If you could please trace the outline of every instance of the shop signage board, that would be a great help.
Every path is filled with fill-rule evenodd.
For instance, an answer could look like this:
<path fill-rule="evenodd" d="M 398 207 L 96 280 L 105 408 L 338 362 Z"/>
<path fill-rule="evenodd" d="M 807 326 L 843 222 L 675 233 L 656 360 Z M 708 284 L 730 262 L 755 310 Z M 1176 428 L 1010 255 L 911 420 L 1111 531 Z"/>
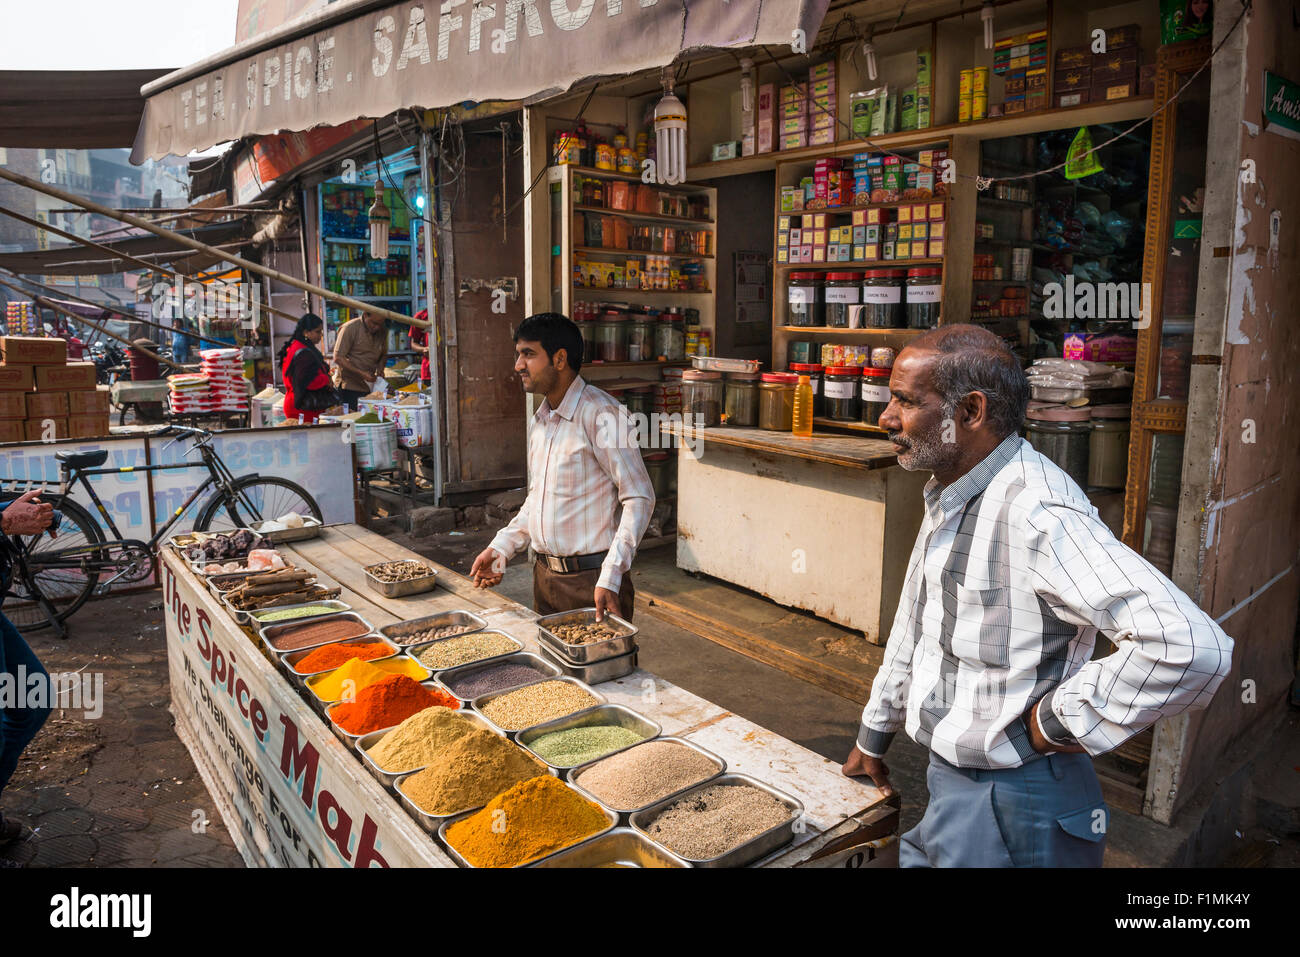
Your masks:
<path fill-rule="evenodd" d="M 162 582 L 172 709 L 177 729 L 246 862 L 251 866 L 296 867 L 422 867 L 454 865 L 378 783 L 358 766 L 357 757 L 335 736 L 319 715 L 303 702 L 175 555 L 168 552 L 163 561 Z"/>
<path fill-rule="evenodd" d="M 132 157 L 134 163 L 208 148 L 215 143 L 277 132 L 343 124 L 360 116 L 381 116 L 406 107 L 438 108 L 465 101 L 514 100 L 561 92 L 586 77 L 637 72 L 671 63 L 681 52 L 698 49 L 793 43 L 798 29 L 811 49 L 829 0 L 739 0 L 688 4 L 657 0 L 510 0 L 493 4 L 456 0 L 393 3 L 382 7 L 360 0 L 326 9 L 312 19 L 262 36 L 144 87 L 147 98 Z"/>
<path fill-rule="evenodd" d="M 1300 139 L 1300 85 L 1266 70 L 1264 74 L 1263 99 L 1264 125 L 1265 131 L 1295 139 Z"/>

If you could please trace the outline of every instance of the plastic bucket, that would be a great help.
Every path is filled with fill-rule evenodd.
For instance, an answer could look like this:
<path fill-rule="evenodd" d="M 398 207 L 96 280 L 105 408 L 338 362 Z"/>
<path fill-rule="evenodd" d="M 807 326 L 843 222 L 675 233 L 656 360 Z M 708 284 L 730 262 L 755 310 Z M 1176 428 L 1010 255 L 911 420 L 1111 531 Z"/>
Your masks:
<path fill-rule="evenodd" d="M 390 420 L 376 423 L 354 423 L 353 432 L 358 467 L 363 470 L 391 469 L 397 466 L 397 433 L 396 424 Z"/>

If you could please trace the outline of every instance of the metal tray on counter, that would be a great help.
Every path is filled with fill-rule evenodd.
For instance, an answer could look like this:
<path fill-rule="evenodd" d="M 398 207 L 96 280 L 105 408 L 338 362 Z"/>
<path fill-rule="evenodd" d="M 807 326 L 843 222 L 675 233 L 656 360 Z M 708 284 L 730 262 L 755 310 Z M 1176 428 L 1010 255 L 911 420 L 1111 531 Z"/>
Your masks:
<path fill-rule="evenodd" d="M 305 685 L 307 679 L 334 669 L 324 669 L 312 672 L 300 672 L 295 665 L 316 649 L 328 644 L 339 644 L 344 646 L 356 644 L 367 644 L 382 642 L 391 649 L 390 654 L 374 659 L 369 659 L 370 663 L 381 661 L 401 653 L 401 648 L 379 635 L 371 633 L 335 642 L 327 642 L 279 653 L 268 644 L 268 648 L 277 655 L 285 671 L 294 679 Z M 368 624 L 353 613 L 347 613 L 364 625 Z M 319 619 L 309 619 L 309 623 L 332 619 Z"/>
<path fill-rule="evenodd" d="M 615 637 L 579 645 L 566 643 L 556 635 L 552 629 L 560 625 L 594 623 L 596 614 L 595 607 L 586 607 L 540 617 L 537 621 L 539 642 L 557 652 L 561 657 L 574 664 L 587 665 L 594 662 L 627 654 L 635 650 L 638 629 L 630 623 L 619 617 L 611 614 L 605 615 L 605 620 L 610 622 L 624 633 Z"/>
<path fill-rule="evenodd" d="M 226 592 L 238 586 L 245 579 L 260 572 L 244 571 L 208 576 L 206 580 L 209 591 L 220 600 Z"/>
<path fill-rule="evenodd" d="M 389 772 L 379 767 L 367 752 L 393 729 L 386 729 L 369 733 L 356 739 L 355 746 L 367 768 L 375 777 L 388 787 L 396 788 L 398 781 L 411 776 L 424 769 L 425 765 L 396 772 Z M 468 710 L 459 712 L 475 726 L 497 734 L 499 733 L 478 715 Z M 399 796 L 418 817 L 420 814 L 440 820 L 453 815 L 438 816 L 428 815 L 399 791 Z M 426 830 L 436 834 L 437 825 L 426 825 Z"/>
<path fill-rule="evenodd" d="M 565 780 L 581 793 L 602 806 L 623 816 L 624 821 L 629 816 L 658 804 L 672 801 L 686 792 L 703 784 L 707 784 L 726 772 L 727 765 L 725 760 L 717 755 L 684 738 L 673 736 L 662 736 L 650 740 L 655 742 L 682 745 L 702 755 L 714 763 L 716 770 L 712 776 L 682 788 L 640 807 L 630 809 L 613 807 L 605 801 L 588 791 L 577 781 L 580 776 L 595 765 L 606 759 L 609 755 L 570 769 L 565 774 Z M 627 752 L 650 741 L 639 743 L 623 750 Z"/>
<path fill-rule="evenodd" d="M 539 649 L 546 660 L 556 666 L 566 675 L 593 685 L 623 677 L 635 670 L 638 662 L 636 649 L 626 654 L 611 658 L 606 658 L 587 665 L 578 665 L 564 659 L 553 651 L 548 644 L 540 644 Z"/>
<path fill-rule="evenodd" d="M 640 740 L 613 750 L 601 756 L 602 759 L 658 737 L 663 730 L 659 724 L 622 705 L 614 704 L 605 704 L 536 725 L 517 734 L 515 739 L 518 744 L 526 749 L 544 763 L 559 770 L 568 770 L 582 765 L 556 765 L 531 749 L 531 744 L 543 735 L 576 728 L 606 725 L 619 726 L 641 735 Z"/>
<path fill-rule="evenodd" d="M 487 722 L 500 732 L 512 737 L 529 729 L 528 728 L 508 729 L 499 726 L 489 717 L 483 713 L 483 707 L 496 698 L 520 689 L 512 688 L 484 694 L 472 700 L 471 705 L 475 711 L 482 715 Z M 608 699 L 594 689 L 582 682 L 572 678 L 559 676 L 543 679 L 563 682 L 577 685 L 594 698 L 592 704 L 570 714 L 580 714 L 591 709 L 608 703 Z M 518 687 L 527 687 L 537 682 L 531 682 Z"/>
<path fill-rule="evenodd" d="M 326 699 L 317 693 L 316 688 L 325 677 L 336 669 L 330 669 L 330 671 L 319 673 L 305 680 L 303 685 L 308 694 L 310 700 L 317 705 L 322 712 L 330 705 L 338 703 L 338 699 Z M 417 661 L 404 654 L 388 656 L 384 661 L 390 663 L 398 663 L 398 659 L 406 659 L 412 661 L 420 670 L 424 670 L 427 675 L 423 678 L 414 678 L 414 676 L 408 676 L 421 683 L 430 681 L 433 677 L 431 672 Z M 446 690 L 439 685 L 439 690 Z M 390 672 L 395 675 L 400 672 Z"/>
<path fill-rule="evenodd" d="M 513 650 L 445 668 L 434 668 L 428 664 L 424 665 L 437 675 L 480 664 L 497 663 L 510 656 L 524 651 L 525 647 L 520 641 L 507 633 L 498 629 L 481 629 L 474 632 L 469 632 L 459 635 L 404 646 L 405 650 L 413 657 L 418 658 L 426 650 L 441 643 L 448 642 L 473 634 L 494 634 L 501 635 L 509 639 L 515 646 Z"/>
<path fill-rule="evenodd" d="M 548 679 L 562 677 L 561 669 L 537 655 L 521 650 L 513 653 L 470 663 L 436 672 L 437 677 L 447 691 L 465 704 L 470 704 L 476 698 L 463 698 L 451 688 L 451 683 L 499 666 L 513 664 L 530 666 L 541 672 L 537 677 L 493 692 L 481 694 L 477 698 L 487 698 Z"/>
<path fill-rule="evenodd" d="M 618 827 L 525 866 L 529 867 L 552 868 L 690 868 L 690 864 L 683 859 L 654 843 L 639 832 L 629 827 Z"/>
<path fill-rule="evenodd" d="M 367 583 L 373 590 L 386 597 L 399 597 L 432 591 L 436 584 L 437 570 L 431 569 L 429 574 L 417 578 L 394 582 L 383 582 L 373 576 L 371 569 L 384 564 L 391 564 L 391 562 L 382 562 L 367 566 L 364 569 Z"/>
<path fill-rule="evenodd" d="M 439 841 L 453 859 L 462 867 L 473 868 L 472 864 L 463 857 L 447 839 L 447 830 L 458 821 L 469 816 L 480 809 L 469 811 L 443 819 L 436 832 Z M 605 828 L 585 838 L 580 842 L 524 862 L 516 866 L 520 867 L 537 865 L 559 853 L 593 840 L 611 831 L 617 824 L 617 817 L 607 810 L 597 805 L 606 816 L 608 823 Z"/>
<path fill-rule="evenodd" d="M 403 639 L 415 631 L 454 625 L 472 625 L 471 629 L 461 634 L 467 634 L 485 629 L 487 625 L 486 620 L 471 612 L 458 610 L 438 613 L 383 626 L 379 631 L 388 639 L 401 645 L 417 644 Z M 449 636 L 441 639 L 427 639 L 417 643 L 424 644 L 460 636 Z"/>
<path fill-rule="evenodd" d="M 353 734 L 341 728 L 333 719 L 332 714 L 343 702 L 334 702 L 324 707 L 324 716 L 334 734 L 349 747 L 354 747 L 357 741 L 367 735 L 376 733 L 380 731 L 391 731 L 396 725 L 381 729 L 377 729 L 359 734 Z M 446 693 L 446 689 L 440 686 L 433 678 L 419 683 L 430 690 Z M 313 700 L 320 700 L 311 695 Z"/>
<path fill-rule="evenodd" d="M 682 859 L 698 868 L 728 868 L 745 866 L 765 856 L 793 840 L 795 822 L 805 811 L 800 801 L 750 776 L 736 773 L 726 773 L 685 790 L 630 815 L 630 825 L 654 843 L 654 838 L 646 832 L 646 826 L 662 811 L 675 802 L 688 798 L 693 792 L 714 786 L 744 784 L 761 789 L 783 803 L 791 811 L 788 819 L 717 857 L 706 859 L 693 859 L 680 855 Z"/>
<path fill-rule="evenodd" d="M 281 634 L 283 630 L 308 622 L 314 622 L 347 614 L 364 624 L 368 630 L 373 631 L 373 626 L 343 602 L 335 600 L 325 600 L 299 605 L 279 606 L 275 609 L 258 609 L 259 611 L 289 609 L 303 607 L 310 605 L 324 605 L 331 606 L 333 610 L 327 613 L 291 619 L 283 621 L 259 622 L 249 618 L 250 612 L 231 609 L 232 613 L 248 622 L 265 642 L 269 636 Z M 277 650 L 268 643 L 266 647 L 278 656 L 290 652 Z M 306 650 L 303 648 L 296 648 L 291 651 Z"/>
<path fill-rule="evenodd" d="M 260 527 L 267 523 L 267 520 L 252 523 L 248 526 L 251 531 L 266 538 L 273 543 L 287 543 L 319 537 L 324 524 L 312 516 L 303 516 L 304 525 L 298 528 L 287 528 L 268 531 L 262 531 Z"/>

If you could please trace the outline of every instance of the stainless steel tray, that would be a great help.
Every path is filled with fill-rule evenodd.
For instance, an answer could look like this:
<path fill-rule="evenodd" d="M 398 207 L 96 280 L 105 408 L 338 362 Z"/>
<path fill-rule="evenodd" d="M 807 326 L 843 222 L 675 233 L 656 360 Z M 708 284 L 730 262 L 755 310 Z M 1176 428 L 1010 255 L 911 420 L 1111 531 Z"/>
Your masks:
<path fill-rule="evenodd" d="M 389 734 L 391 729 L 367 733 L 356 740 L 355 746 L 368 770 L 379 780 L 387 786 L 395 788 L 398 781 L 419 772 L 424 769 L 425 765 L 394 772 L 387 771 L 379 767 L 367 751 L 379 743 L 382 738 Z M 464 718 L 477 727 L 497 733 L 491 726 L 475 713 L 466 710 L 461 712 Z M 426 813 L 399 792 L 399 797 L 407 804 L 409 809 L 420 814 Z M 436 832 L 436 824 L 432 830 Z"/>
<path fill-rule="evenodd" d="M 514 653 L 463 665 L 457 667 L 436 672 L 438 679 L 447 690 L 467 705 L 476 699 L 462 697 L 450 686 L 455 682 L 502 665 L 515 664 L 530 666 L 541 672 L 536 678 L 521 682 L 512 686 L 478 696 L 486 698 L 550 678 L 562 677 L 560 668 L 529 652 L 520 651 Z"/>
<path fill-rule="evenodd" d="M 304 619 L 296 619 L 284 622 L 276 622 L 260 627 L 258 634 L 270 652 L 280 657 L 312 649 L 331 642 L 323 641 L 316 644 L 288 650 L 276 649 L 270 641 L 288 630 L 308 622 L 317 622 L 334 618 L 347 618 L 354 619 L 367 628 L 370 633 L 374 629 L 359 613 L 349 610 L 337 611 L 328 615 L 314 616 Z"/>
<path fill-rule="evenodd" d="M 541 644 L 539 648 L 544 658 L 549 662 L 556 665 L 567 676 L 574 677 L 593 685 L 625 676 L 637 668 L 637 651 L 635 647 L 631 652 L 617 657 L 603 659 L 588 665 L 578 665 L 565 660 L 551 649 L 549 645 Z"/>
<path fill-rule="evenodd" d="M 563 770 L 579 766 L 555 764 L 533 750 L 531 744 L 543 735 L 575 728 L 603 725 L 621 726 L 642 736 L 639 741 L 613 750 L 600 757 L 607 757 L 657 737 L 663 728 L 657 723 L 624 706 L 616 704 L 605 704 L 536 725 L 516 735 L 516 742 L 549 766 Z"/>
<path fill-rule="evenodd" d="M 595 620 L 596 610 L 593 606 L 540 617 L 537 621 L 539 641 L 570 662 L 581 665 L 630 653 L 636 648 L 635 638 L 639 630 L 630 623 L 614 615 L 607 615 L 606 619 L 626 633 L 617 637 L 581 645 L 568 644 L 555 635 L 551 628 L 558 625 L 587 623 Z"/>
<path fill-rule="evenodd" d="M 207 576 L 206 580 L 209 591 L 219 599 L 228 591 L 233 589 L 246 578 L 259 572 L 242 571 L 242 572 L 229 573 L 218 575 Z M 229 587 L 220 587 L 224 585 Z"/>
<path fill-rule="evenodd" d="M 353 734 L 341 728 L 333 719 L 333 713 L 341 703 L 337 702 L 325 706 L 324 715 L 332 731 L 349 747 L 353 747 L 359 739 L 373 733 L 392 730 L 392 726 L 382 729 L 376 729 L 359 734 Z M 421 683 L 424 687 L 445 693 L 446 689 L 441 687 L 435 680 L 431 679 Z"/>
<path fill-rule="evenodd" d="M 336 703 L 337 699 L 326 699 L 317 692 L 316 687 L 329 674 L 338 669 L 332 669 L 328 672 L 323 672 L 305 680 L 304 687 L 313 701 L 319 704 L 322 711 L 326 706 Z M 425 671 L 425 677 L 408 676 L 421 683 L 429 681 L 432 677 L 432 673 L 426 668 L 404 654 L 400 654 L 387 657 L 383 661 L 392 666 L 405 665 L 403 659 L 411 661 L 419 670 Z M 446 690 L 440 686 L 435 685 L 441 690 Z M 390 672 L 395 674 L 400 672 Z"/>
<path fill-rule="evenodd" d="M 566 849 L 557 852 L 526 867 L 555 868 L 690 868 L 689 863 L 651 841 L 639 832 L 629 827 L 618 827 Z"/>
<path fill-rule="evenodd" d="M 528 728 L 507 729 L 498 725 L 489 717 L 483 713 L 483 707 L 496 698 L 519 688 L 503 690 L 482 695 L 471 702 L 473 709 L 484 717 L 486 721 L 503 734 L 512 735 L 528 730 Z M 591 705 L 571 714 L 579 714 L 592 708 L 608 703 L 605 697 L 584 683 L 576 679 L 565 677 L 556 677 L 542 680 L 552 680 L 575 684 L 587 691 L 594 699 Z"/>
<path fill-rule="evenodd" d="M 443 819 L 437 830 L 437 834 L 439 841 L 453 859 L 462 867 L 470 868 L 474 867 L 448 842 L 446 834 L 450 826 L 480 809 L 469 811 Z M 608 824 L 604 829 L 589 836 L 571 847 L 578 846 L 601 836 L 612 830 L 617 825 L 617 817 L 602 807 L 602 812 L 607 816 Z M 566 847 L 515 866 L 529 866 L 539 864 L 553 856 L 570 848 Z"/>
<path fill-rule="evenodd" d="M 373 590 L 386 597 L 398 597 L 431 591 L 436 586 L 437 571 L 432 569 L 429 574 L 418 578 L 395 582 L 384 582 L 378 579 L 372 574 L 371 569 L 380 564 L 389 564 L 386 562 L 364 567 L 367 583 Z"/>
<path fill-rule="evenodd" d="M 568 770 L 565 775 L 565 780 L 581 793 L 610 810 L 623 815 L 631 815 L 659 803 L 670 801 L 701 784 L 709 783 L 718 776 L 725 773 L 727 766 L 725 760 L 717 755 L 684 738 L 672 736 L 654 738 L 654 742 L 682 745 L 706 757 L 715 764 L 716 770 L 713 775 L 700 781 L 677 790 L 648 804 L 635 808 L 617 808 L 585 789 L 578 780 L 582 774 L 610 755 Z M 642 742 L 624 750 L 629 751 L 648 742 Z"/>
<path fill-rule="evenodd" d="M 472 632 L 487 628 L 486 620 L 471 612 L 458 610 L 438 613 L 384 626 L 379 631 L 388 639 L 402 645 L 413 644 L 403 638 L 416 631 L 452 625 L 473 625 Z M 430 642 L 448 639 L 429 639 Z"/>
<path fill-rule="evenodd" d="M 646 832 L 646 827 L 655 816 L 670 805 L 704 788 L 719 785 L 742 784 L 759 788 L 782 802 L 791 812 L 787 821 L 764 832 L 717 857 L 709 859 L 693 859 L 678 855 L 696 867 L 709 868 L 742 867 L 763 857 L 793 840 L 795 822 L 804 812 L 802 802 L 756 779 L 744 774 L 729 773 L 721 775 L 654 804 L 630 816 L 630 825 L 657 845 L 653 837 Z"/>
<path fill-rule="evenodd" d="M 697 356 L 692 356 L 691 362 L 694 369 L 725 372 L 757 373 L 762 365 L 760 360 L 735 359 L 712 356 L 705 357 Z"/>
<path fill-rule="evenodd" d="M 260 619 L 257 615 L 279 611 L 317 606 L 329 607 L 330 611 L 289 620 L 297 623 L 345 611 L 352 611 L 351 606 L 337 599 L 322 599 L 316 601 L 258 609 L 251 611 L 242 611 L 231 609 L 237 616 L 244 616 L 252 627 L 260 629 L 269 625 L 275 625 L 285 623 L 278 620 L 267 622 Z"/>
<path fill-rule="evenodd" d="M 314 516 L 303 516 L 304 524 L 301 528 L 290 528 L 268 531 L 261 531 L 260 527 L 266 522 L 255 522 L 249 525 L 250 530 L 266 538 L 273 543 L 283 543 L 306 540 L 320 536 L 323 523 L 317 521 Z"/>
<path fill-rule="evenodd" d="M 440 674 L 453 671 L 460 668 L 491 663 L 498 663 L 505 658 L 523 651 L 525 647 L 520 641 L 507 633 L 496 629 L 479 629 L 478 631 L 404 646 L 407 652 L 418 659 L 423 652 L 431 647 L 463 637 L 467 635 L 484 633 L 501 635 L 510 640 L 514 645 L 514 650 L 494 655 L 446 668 L 433 668 L 427 664 L 435 674 Z"/>
<path fill-rule="evenodd" d="M 297 669 L 296 664 L 316 649 L 336 642 L 327 642 L 320 645 L 315 645 L 287 652 L 276 652 L 284 669 L 290 676 L 303 682 L 316 675 L 325 673 L 334 669 L 324 669 L 312 672 L 302 672 Z M 370 644 L 381 641 L 391 649 L 390 654 L 374 659 L 370 659 L 371 663 L 384 660 L 400 653 L 400 648 L 381 636 L 374 634 L 367 634 L 335 643 L 345 646 L 355 644 Z"/>

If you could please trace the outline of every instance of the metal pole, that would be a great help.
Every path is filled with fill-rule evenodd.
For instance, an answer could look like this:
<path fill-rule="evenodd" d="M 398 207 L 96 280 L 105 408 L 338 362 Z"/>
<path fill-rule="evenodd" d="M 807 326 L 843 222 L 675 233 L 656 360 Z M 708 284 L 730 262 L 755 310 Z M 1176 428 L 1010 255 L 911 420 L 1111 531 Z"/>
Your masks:
<path fill-rule="evenodd" d="M 426 306 L 430 320 L 427 343 L 430 366 L 430 384 L 432 415 L 432 434 L 434 448 L 434 504 L 441 505 L 444 479 L 443 472 L 443 428 L 440 396 L 446 392 L 439 387 L 443 365 L 438 331 L 440 327 L 436 277 L 436 257 L 434 245 L 437 240 L 436 231 L 427 220 L 420 224 L 422 234 L 426 276 Z M 428 209 L 432 214 L 426 219 L 436 221 L 437 213 L 433 208 L 437 199 L 431 187 L 432 181 L 429 150 L 430 134 L 425 129 L 420 135 L 420 155 L 422 183 Z"/>

